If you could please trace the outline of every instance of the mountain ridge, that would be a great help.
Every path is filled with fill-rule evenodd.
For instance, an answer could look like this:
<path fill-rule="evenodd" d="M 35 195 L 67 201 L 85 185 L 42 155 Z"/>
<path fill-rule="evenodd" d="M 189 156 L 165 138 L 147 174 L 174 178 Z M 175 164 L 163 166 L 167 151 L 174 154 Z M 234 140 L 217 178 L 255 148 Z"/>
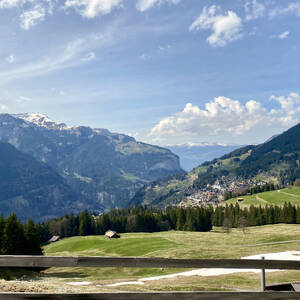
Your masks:
<path fill-rule="evenodd" d="M 67 213 L 71 210 L 75 212 L 80 212 L 80 205 L 78 196 L 67 184 L 61 176 L 51 168 L 44 164 L 39 162 L 29 155 L 18 151 L 15 147 L 8 143 L 4 143 L 0 141 L 0 198 L 1 214 L 6 217 L 14 211 L 23 222 L 30 217 L 36 220 L 50 218 Z"/>
<path fill-rule="evenodd" d="M 246 191 L 252 186 L 273 183 L 279 185 L 286 185 L 300 177 L 300 122 L 299 124 L 263 143 L 258 145 L 251 145 L 240 148 L 219 158 L 202 164 L 190 172 L 181 176 L 171 176 L 167 179 L 157 180 L 145 186 L 136 193 L 131 202 L 132 205 L 163 205 L 178 204 L 182 201 L 191 203 L 192 205 L 205 204 L 209 202 L 216 203 L 233 194 L 238 194 Z"/>
<path fill-rule="evenodd" d="M 70 127 L 63 123 L 56 123 L 46 116 L 38 113 L 13 115 L 7 114 L 0 114 L 0 140 L 11 144 L 19 150 L 32 156 L 38 161 L 48 165 L 64 178 L 68 185 L 77 192 L 89 208 L 99 211 L 116 207 L 125 207 L 138 189 L 146 183 L 161 177 L 184 172 L 180 167 L 179 158 L 168 149 L 136 141 L 133 137 L 123 134 L 113 133 L 106 129 L 96 129 L 84 126 Z"/>

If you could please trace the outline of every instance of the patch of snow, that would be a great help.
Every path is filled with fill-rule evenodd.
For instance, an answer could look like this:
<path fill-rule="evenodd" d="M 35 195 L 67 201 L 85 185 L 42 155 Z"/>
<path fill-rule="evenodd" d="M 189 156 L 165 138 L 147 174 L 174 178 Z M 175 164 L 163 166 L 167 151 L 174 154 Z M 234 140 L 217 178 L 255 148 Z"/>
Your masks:
<path fill-rule="evenodd" d="M 107 285 L 105 286 L 111 287 L 115 287 L 125 285 L 142 285 L 145 283 L 142 281 L 132 281 L 130 282 L 124 282 L 112 284 Z"/>
<path fill-rule="evenodd" d="M 81 282 L 70 282 L 66 283 L 69 285 L 76 286 L 85 286 L 93 284 L 92 283 L 87 281 L 83 281 Z"/>
<path fill-rule="evenodd" d="M 17 118 L 21 119 L 29 123 L 32 123 L 37 125 L 43 127 L 50 129 L 67 130 L 72 128 L 63 123 L 59 124 L 55 122 L 45 115 L 38 113 L 25 113 L 23 114 L 14 114 L 13 116 Z"/>
<path fill-rule="evenodd" d="M 189 276 L 206 276 L 204 277 L 215 276 L 226 275 L 236 273 L 259 273 L 262 271 L 259 269 L 239 269 L 217 268 L 201 268 L 203 269 L 198 269 L 190 271 L 166 275 L 144 278 L 138 279 L 137 281 L 125 282 L 117 283 L 106 286 L 115 286 L 113 287 L 124 285 L 129 285 L 127 284 L 135 285 L 133 284 L 139 285 L 143 284 L 148 281 L 167 279 L 174 278 L 180 276 L 186 277 Z M 300 261 L 300 251 L 286 251 L 286 252 L 262 254 L 243 257 L 240 259 L 261 259 L 263 256 L 267 260 L 289 260 Z M 276 272 L 282 270 L 266 270 L 266 272 Z"/>

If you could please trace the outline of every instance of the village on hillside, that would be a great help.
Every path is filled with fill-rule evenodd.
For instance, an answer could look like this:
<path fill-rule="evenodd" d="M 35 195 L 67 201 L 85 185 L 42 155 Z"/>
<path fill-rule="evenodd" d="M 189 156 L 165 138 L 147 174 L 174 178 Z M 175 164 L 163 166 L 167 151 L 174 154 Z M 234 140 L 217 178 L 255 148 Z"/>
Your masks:
<path fill-rule="evenodd" d="M 263 187 L 270 182 L 254 179 L 249 179 L 235 178 L 223 176 L 222 175 L 221 179 L 217 179 L 213 184 L 209 184 L 204 188 L 200 190 L 196 190 L 183 201 L 180 202 L 178 206 L 183 207 L 194 207 L 212 205 L 216 205 L 221 202 L 235 196 L 250 194 L 249 192 L 249 188 L 254 187 Z"/>

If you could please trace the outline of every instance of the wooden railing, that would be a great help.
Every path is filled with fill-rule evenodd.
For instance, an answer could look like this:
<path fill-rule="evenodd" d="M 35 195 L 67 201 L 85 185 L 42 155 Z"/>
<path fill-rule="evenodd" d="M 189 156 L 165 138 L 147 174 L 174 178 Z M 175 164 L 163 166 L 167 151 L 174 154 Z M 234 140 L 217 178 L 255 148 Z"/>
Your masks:
<path fill-rule="evenodd" d="M 26 268 L 57 267 L 118 267 L 141 268 L 223 268 L 246 269 L 273 269 L 300 270 L 300 261 L 261 260 L 238 259 L 179 259 L 128 257 L 62 257 L 46 256 L 0 256 L 0 267 L 22 267 Z M 294 292 L 197 292 L 165 292 L 143 293 L 97 293 L 75 294 L 47 294 L 5 293 L 0 293 L 0 299 L 6 300 L 25 299 L 49 299 L 72 300 L 78 299 L 101 300 L 113 299 L 124 300 L 141 300 L 145 299 L 154 300 L 171 300 L 184 299 L 188 300 L 203 299 L 211 300 L 220 299 L 225 300 L 246 299 L 261 300 L 278 299 L 287 300 L 300 299 L 300 293 Z"/>

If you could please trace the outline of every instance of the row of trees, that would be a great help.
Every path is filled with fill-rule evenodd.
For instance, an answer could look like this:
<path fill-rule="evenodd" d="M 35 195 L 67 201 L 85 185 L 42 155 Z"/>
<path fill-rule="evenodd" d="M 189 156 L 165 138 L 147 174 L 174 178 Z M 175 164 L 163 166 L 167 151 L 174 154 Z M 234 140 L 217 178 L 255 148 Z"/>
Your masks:
<path fill-rule="evenodd" d="M 231 205 L 223 207 L 220 206 L 215 208 L 212 219 L 212 224 L 215 226 L 233 227 L 258 226 L 262 225 L 283 223 L 292 224 L 300 224 L 300 206 L 294 206 L 289 203 L 285 203 L 283 207 L 277 206 L 260 206 L 258 207 L 253 205 L 248 208 L 241 209 L 237 202 L 236 206 L 231 204 Z"/>
<path fill-rule="evenodd" d="M 280 188 L 279 185 L 276 185 L 272 183 L 267 183 L 263 185 L 257 185 L 241 190 L 233 192 L 234 191 L 229 191 L 225 192 L 224 196 L 224 200 L 227 200 L 232 198 L 249 194 L 255 194 L 263 192 L 271 191 L 276 190 Z"/>
<path fill-rule="evenodd" d="M 40 244 L 40 228 L 39 224 L 36 224 L 30 219 L 23 225 L 17 218 L 16 214 L 12 214 L 6 219 L 0 216 L 0 255 L 42 255 L 42 250 Z"/>
<path fill-rule="evenodd" d="M 214 207 L 185 208 L 171 207 L 164 210 L 158 210 L 151 208 L 147 209 L 139 207 L 135 207 L 126 209 L 115 209 L 107 213 L 97 216 L 87 211 L 83 211 L 78 215 L 70 214 L 60 218 L 52 219 L 46 222 L 35 224 L 32 220 L 28 220 L 26 224 L 22 224 L 17 218 L 15 214 L 11 214 L 7 219 L 0 217 L 0 254 L 13 255 L 42 255 L 40 244 L 48 241 L 54 235 L 58 235 L 62 237 L 93 235 L 103 235 L 107 230 L 111 229 L 120 233 L 131 232 L 154 232 L 170 230 L 199 231 L 203 232 L 212 230 L 212 226 L 223 226 L 228 230 L 233 227 L 238 227 L 245 228 L 248 226 L 255 226 L 280 223 L 300 224 L 300 206 L 294 206 L 289 203 L 282 206 L 271 206 L 242 208 L 238 204 L 232 205 Z"/>
<path fill-rule="evenodd" d="M 40 225 L 41 229 L 41 238 L 42 242 L 46 242 L 53 235 L 58 235 L 62 237 L 67 237 L 80 235 L 80 236 L 96 234 L 97 235 L 102 235 L 109 229 L 115 230 L 119 233 L 132 232 L 156 232 L 170 230 L 205 231 L 210 231 L 212 228 L 212 219 L 211 215 L 214 210 L 201 207 L 194 209 L 186 209 L 173 207 L 166 210 L 145 209 L 140 207 L 135 207 L 127 209 L 116 209 L 102 215 L 96 216 L 85 210 L 78 215 L 70 214 L 58 219 L 53 219 Z"/>
<path fill-rule="evenodd" d="M 300 207 L 286 203 L 283 207 L 277 206 L 251 206 L 248 208 L 241 208 L 237 202 L 235 205 L 218 206 L 214 208 L 210 207 L 186 208 L 171 207 L 164 210 L 156 210 L 152 208 L 147 209 L 137 207 L 126 209 L 116 209 L 104 214 L 97 216 L 85 211 L 76 216 L 71 214 L 58 219 L 53 219 L 40 225 L 41 231 L 41 239 L 44 243 L 54 234 L 62 237 L 92 235 L 92 234 L 103 235 L 107 230 L 112 229 L 119 233 L 132 232 L 154 232 L 170 230 L 197 231 L 210 231 L 213 226 L 222 226 L 227 228 L 238 227 L 256 226 L 281 223 L 300 224 Z"/>

